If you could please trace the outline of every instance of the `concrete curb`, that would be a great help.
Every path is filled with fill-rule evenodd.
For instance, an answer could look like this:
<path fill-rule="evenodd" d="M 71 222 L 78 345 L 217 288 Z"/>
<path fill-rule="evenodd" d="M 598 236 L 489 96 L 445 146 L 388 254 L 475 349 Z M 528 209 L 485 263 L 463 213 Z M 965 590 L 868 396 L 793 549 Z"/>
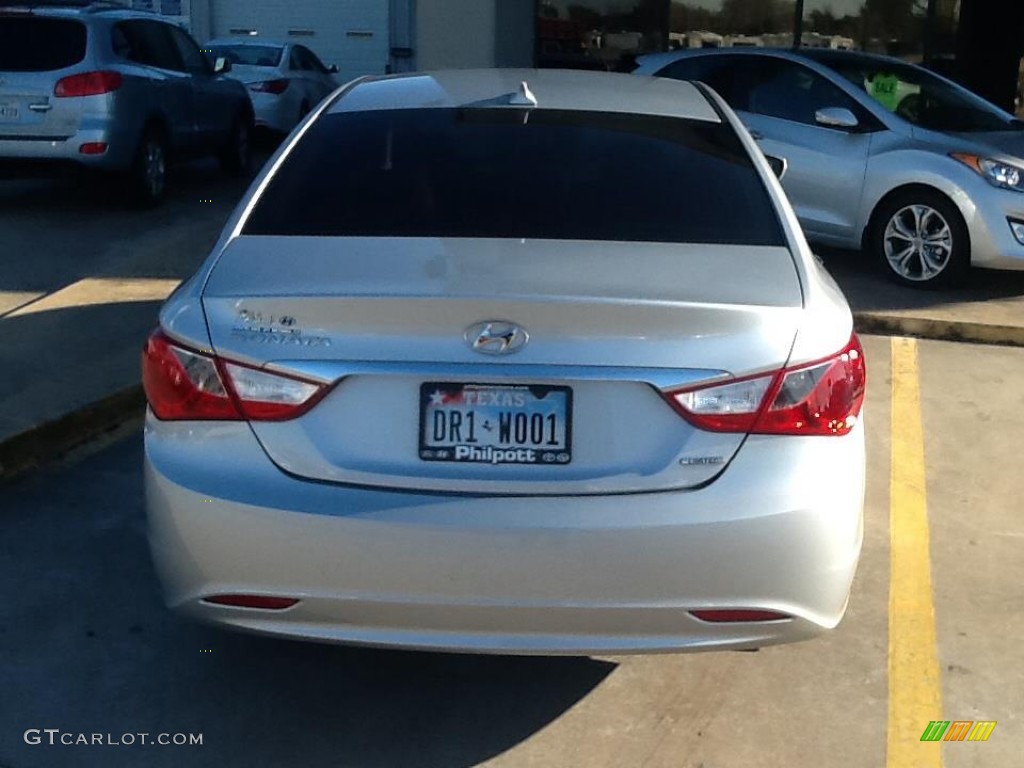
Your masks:
<path fill-rule="evenodd" d="M 54 420 L 0 442 L 0 482 L 7 481 L 57 459 L 134 419 L 141 419 L 145 406 L 145 399 L 141 384 L 136 384 Z M 925 339 L 1024 347 L 1024 327 L 1007 326 L 900 316 L 876 312 L 855 312 L 854 322 L 857 332 L 862 334 L 911 336 Z"/>
<path fill-rule="evenodd" d="M 1000 325 L 895 315 L 878 312 L 854 312 L 854 325 L 858 333 L 891 336 L 907 336 L 925 339 L 983 344 L 1024 347 L 1024 327 Z"/>
<path fill-rule="evenodd" d="M 130 420 L 141 419 L 145 406 L 145 398 L 141 384 L 136 384 L 69 413 L 55 420 L 41 424 L 0 442 L 0 482 L 5 482 L 55 460 L 117 428 Z"/>

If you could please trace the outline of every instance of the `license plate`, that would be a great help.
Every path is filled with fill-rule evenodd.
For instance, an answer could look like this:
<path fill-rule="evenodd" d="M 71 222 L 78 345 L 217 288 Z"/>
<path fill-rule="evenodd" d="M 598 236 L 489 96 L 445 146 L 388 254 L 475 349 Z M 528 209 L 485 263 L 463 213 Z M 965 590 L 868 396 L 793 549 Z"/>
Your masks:
<path fill-rule="evenodd" d="M 11 121 L 17 120 L 19 117 L 19 109 L 16 104 L 10 103 L 0 102 L 0 120 Z"/>
<path fill-rule="evenodd" d="M 419 455 L 422 460 L 490 464 L 521 464 L 566 465 L 571 462 L 571 434 L 572 390 L 564 386 L 506 385 L 440 382 L 426 382 L 420 387 L 420 426 Z"/>

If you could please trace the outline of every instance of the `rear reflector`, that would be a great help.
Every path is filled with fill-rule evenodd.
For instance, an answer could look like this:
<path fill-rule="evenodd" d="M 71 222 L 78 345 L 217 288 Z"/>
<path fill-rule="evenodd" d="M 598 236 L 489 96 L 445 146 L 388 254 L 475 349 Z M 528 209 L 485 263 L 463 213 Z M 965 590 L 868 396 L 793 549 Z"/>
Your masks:
<path fill-rule="evenodd" d="M 844 435 L 851 431 L 856 424 L 863 402 L 866 383 L 866 370 L 863 352 L 857 337 L 853 335 L 845 348 L 829 358 L 771 373 L 693 389 L 668 392 L 666 396 L 679 413 L 696 427 L 709 431 L 783 435 Z"/>
<path fill-rule="evenodd" d="M 691 615 L 703 621 L 713 623 L 738 623 L 761 622 L 788 620 L 792 618 L 790 615 L 773 611 L 737 609 L 707 609 L 690 611 Z"/>
<path fill-rule="evenodd" d="M 178 344 L 158 329 L 150 335 L 143 350 L 142 379 L 148 402 L 155 416 L 163 420 L 279 421 L 295 418 L 312 408 L 328 390 L 327 386 L 222 360 L 209 352 L 201 352 Z"/>
<path fill-rule="evenodd" d="M 123 83 L 123 77 L 120 73 L 111 71 L 99 71 L 79 74 L 63 78 L 56 83 L 54 93 L 56 97 L 82 97 L 105 94 L 117 90 Z"/>
<path fill-rule="evenodd" d="M 251 608 L 266 610 L 283 610 L 291 607 L 299 603 L 299 599 L 291 598 L 256 595 L 232 594 L 218 595 L 203 598 L 203 602 L 212 604 L 236 607 Z"/>
<path fill-rule="evenodd" d="M 104 142 L 91 142 L 80 145 L 79 152 L 84 155 L 100 155 L 105 153 L 108 148 L 108 144 Z"/>

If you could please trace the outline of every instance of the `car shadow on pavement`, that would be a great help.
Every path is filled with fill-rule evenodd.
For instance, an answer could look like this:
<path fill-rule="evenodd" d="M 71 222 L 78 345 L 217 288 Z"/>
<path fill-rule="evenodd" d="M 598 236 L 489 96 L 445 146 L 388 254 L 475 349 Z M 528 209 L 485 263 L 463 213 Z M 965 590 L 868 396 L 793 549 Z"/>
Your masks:
<path fill-rule="evenodd" d="M 981 302 L 1009 302 L 1024 301 L 1024 271 L 971 269 L 964 285 L 944 290 L 919 290 L 899 285 L 887 276 L 882 268 L 867 254 L 857 251 L 815 247 L 814 250 L 845 293 L 854 311 L 877 311 L 938 308 L 946 305 Z"/>
<path fill-rule="evenodd" d="M 0 582 L 8 586 L 0 612 L 0 690 L 5 692 L 0 714 L 0 765 L 96 766 L 359 766 L 471 766 L 496 756 L 539 731 L 587 695 L 617 667 L 600 660 L 454 655 L 390 651 L 292 642 L 220 631 L 179 620 L 164 609 L 146 545 L 141 472 L 142 440 L 136 435 L 68 466 L 55 466 L 0 489 Z M 26 730 L 58 727 L 62 733 L 109 734 L 202 734 L 202 746 L 139 746 L 73 746 L 25 743 Z"/>

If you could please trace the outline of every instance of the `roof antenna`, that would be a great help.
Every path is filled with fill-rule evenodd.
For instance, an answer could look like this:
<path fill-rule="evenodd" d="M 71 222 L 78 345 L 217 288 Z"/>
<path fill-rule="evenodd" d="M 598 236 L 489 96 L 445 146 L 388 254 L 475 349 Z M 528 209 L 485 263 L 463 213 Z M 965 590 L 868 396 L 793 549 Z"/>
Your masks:
<path fill-rule="evenodd" d="M 509 104 L 512 105 L 534 107 L 538 106 L 538 101 L 530 89 L 525 79 L 520 85 L 519 91 L 510 97 Z"/>

